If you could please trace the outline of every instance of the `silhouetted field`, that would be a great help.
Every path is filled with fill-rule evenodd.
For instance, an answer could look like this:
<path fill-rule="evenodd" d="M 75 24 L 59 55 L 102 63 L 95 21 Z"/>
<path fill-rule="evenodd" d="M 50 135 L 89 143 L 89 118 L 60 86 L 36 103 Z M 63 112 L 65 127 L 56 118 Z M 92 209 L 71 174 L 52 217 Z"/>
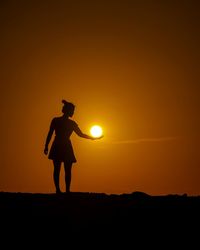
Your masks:
<path fill-rule="evenodd" d="M 175 195 L 157 196 L 153 196 L 140 192 L 133 192 L 132 194 L 112 195 L 93 193 L 74 193 L 58 195 L 54 194 L 9 193 L 0 192 L 0 213 L 1 225 L 9 225 L 9 228 L 17 228 L 22 224 L 25 231 L 31 226 L 35 225 L 37 229 L 42 231 L 49 230 L 52 234 L 60 232 L 64 233 L 69 232 L 75 235 L 97 235 L 101 238 L 104 234 L 120 237 L 123 235 L 129 236 L 155 234 L 155 238 L 158 233 L 165 235 L 166 239 L 173 236 L 176 237 L 177 233 L 181 231 L 183 237 L 191 232 L 198 232 L 200 217 L 200 196 Z"/>
<path fill-rule="evenodd" d="M 58 195 L 54 194 L 9 193 L 0 192 L 0 215 L 1 233 L 0 238 L 3 246 L 5 245 L 9 248 L 17 247 L 34 248 L 43 247 L 45 250 L 47 247 L 66 248 L 85 248 L 92 247 L 92 249 L 108 247 L 111 249 L 117 248 L 121 245 L 122 249 L 144 249 L 148 248 L 152 249 L 159 248 L 179 249 L 183 247 L 187 249 L 195 249 L 199 244 L 200 206 L 200 196 L 192 197 L 184 195 L 151 196 L 141 192 L 135 192 L 131 194 L 113 195 L 109 195 L 97 193 L 75 193 Z"/>

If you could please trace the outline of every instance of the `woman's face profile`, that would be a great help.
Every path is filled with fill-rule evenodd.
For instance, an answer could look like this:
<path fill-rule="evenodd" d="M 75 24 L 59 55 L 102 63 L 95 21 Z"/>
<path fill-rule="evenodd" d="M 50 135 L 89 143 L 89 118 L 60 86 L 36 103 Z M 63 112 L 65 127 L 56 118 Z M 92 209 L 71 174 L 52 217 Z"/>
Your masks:
<path fill-rule="evenodd" d="M 62 112 L 70 117 L 72 117 L 74 113 L 74 107 L 71 107 L 69 108 L 65 106 L 63 106 L 62 111 Z"/>
<path fill-rule="evenodd" d="M 69 116 L 72 117 L 74 113 L 74 108 L 72 108 L 69 112 Z"/>

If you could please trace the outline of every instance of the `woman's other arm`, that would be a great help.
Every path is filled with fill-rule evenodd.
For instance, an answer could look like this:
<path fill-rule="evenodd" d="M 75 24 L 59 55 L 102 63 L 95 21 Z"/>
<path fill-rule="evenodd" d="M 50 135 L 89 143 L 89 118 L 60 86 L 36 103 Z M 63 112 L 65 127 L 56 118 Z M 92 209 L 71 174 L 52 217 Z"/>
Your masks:
<path fill-rule="evenodd" d="M 54 119 L 53 119 L 50 126 L 49 132 L 48 132 L 45 144 L 44 153 L 46 156 L 48 153 L 48 146 L 50 141 L 55 128 L 54 125 Z"/>

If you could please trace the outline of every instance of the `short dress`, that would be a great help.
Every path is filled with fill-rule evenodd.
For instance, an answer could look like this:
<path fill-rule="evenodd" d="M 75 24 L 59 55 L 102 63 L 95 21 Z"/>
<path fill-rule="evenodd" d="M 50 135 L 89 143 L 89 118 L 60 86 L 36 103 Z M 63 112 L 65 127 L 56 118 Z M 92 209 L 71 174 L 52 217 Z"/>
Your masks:
<path fill-rule="evenodd" d="M 55 137 L 49 152 L 48 158 L 52 160 L 54 160 L 62 162 L 68 162 L 73 163 L 77 161 L 73 150 L 72 144 L 70 140 L 70 137 L 72 133 L 78 125 L 77 124 L 77 123 L 70 119 L 67 119 L 63 117 L 58 117 L 53 119 L 51 123 L 51 127 L 55 130 Z"/>

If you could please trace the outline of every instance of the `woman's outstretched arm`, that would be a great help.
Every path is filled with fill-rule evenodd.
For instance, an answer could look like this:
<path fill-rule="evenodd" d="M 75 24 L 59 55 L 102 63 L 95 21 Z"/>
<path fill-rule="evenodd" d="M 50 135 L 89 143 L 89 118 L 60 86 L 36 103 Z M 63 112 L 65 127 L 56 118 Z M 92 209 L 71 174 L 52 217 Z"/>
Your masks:
<path fill-rule="evenodd" d="M 77 125 L 74 129 L 74 132 L 79 136 L 83 138 L 88 139 L 94 140 L 102 138 L 104 136 L 98 137 L 96 138 L 89 135 L 83 133 Z"/>
<path fill-rule="evenodd" d="M 49 132 L 48 132 L 45 144 L 44 153 L 45 154 L 47 155 L 48 153 L 48 146 L 51 139 L 52 135 L 54 131 L 54 119 L 53 119 L 50 126 Z"/>

